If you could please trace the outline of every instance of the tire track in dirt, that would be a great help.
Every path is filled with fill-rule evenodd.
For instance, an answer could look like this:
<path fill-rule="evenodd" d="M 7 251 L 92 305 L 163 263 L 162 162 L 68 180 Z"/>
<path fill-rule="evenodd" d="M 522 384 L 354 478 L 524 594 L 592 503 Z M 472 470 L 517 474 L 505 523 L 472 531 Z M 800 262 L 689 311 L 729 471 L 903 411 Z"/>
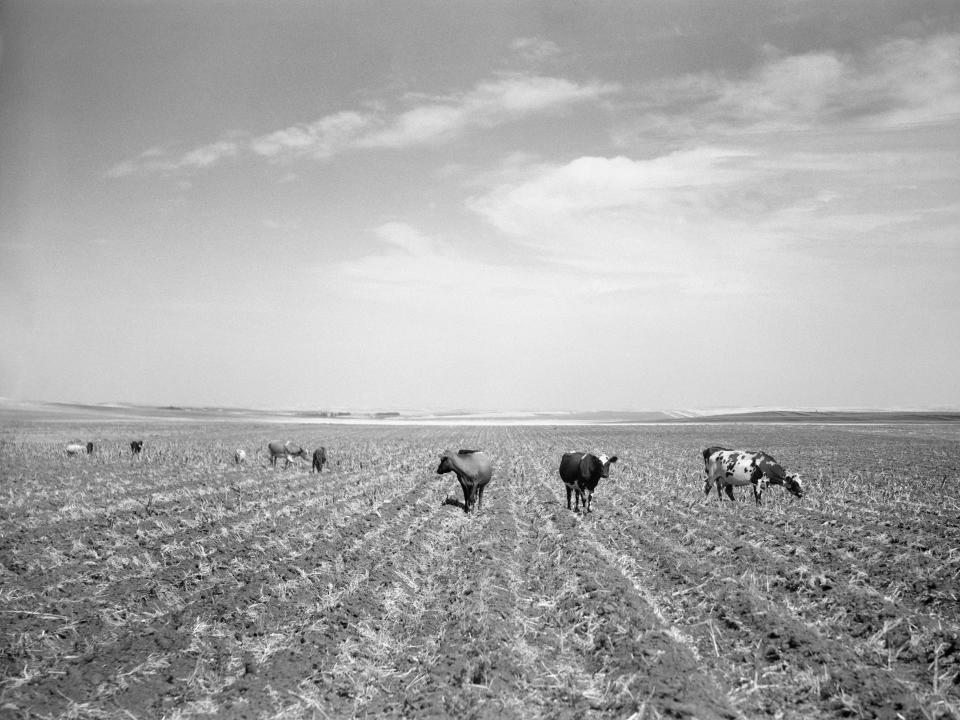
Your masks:
<path fill-rule="evenodd" d="M 593 600 L 599 600 L 603 609 L 601 629 L 612 648 L 605 660 L 613 677 L 619 678 L 624 690 L 635 698 L 645 698 L 645 707 L 667 716 L 732 718 L 741 715 L 724 695 L 714 678 L 705 671 L 696 649 L 659 609 L 655 596 L 640 579 L 640 575 L 631 573 L 621 560 L 622 554 L 614 550 L 619 544 L 596 536 L 588 522 L 565 508 L 565 493 L 555 469 L 542 466 L 535 476 L 543 494 L 556 502 L 552 516 L 572 548 L 573 561 L 584 579 L 585 596 Z"/>
<path fill-rule="evenodd" d="M 518 484 L 515 462 L 499 473 L 497 503 L 489 497 L 484 512 L 477 518 L 454 518 L 454 522 L 463 523 L 456 560 L 434 574 L 439 587 L 450 588 L 447 600 L 433 611 L 438 623 L 429 628 L 434 662 L 418 666 L 413 684 L 405 689 L 403 704 L 386 700 L 394 694 L 388 685 L 380 696 L 385 699 L 371 708 L 377 714 L 416 714 L 439 711 L 447 716 L 492 717 L 543 717 L 560 713 L 589 711 L 600 695 L 589 696 L 592 679 L 576 650 L 563 641 L 572 637 L 573 627 L 560 621 L 557 592 L 566 583 L 564 573 L 558 574 L 550 555 L 541 548 L 546 530 L 530 525 L 534 506 L 527 489 Z"/>

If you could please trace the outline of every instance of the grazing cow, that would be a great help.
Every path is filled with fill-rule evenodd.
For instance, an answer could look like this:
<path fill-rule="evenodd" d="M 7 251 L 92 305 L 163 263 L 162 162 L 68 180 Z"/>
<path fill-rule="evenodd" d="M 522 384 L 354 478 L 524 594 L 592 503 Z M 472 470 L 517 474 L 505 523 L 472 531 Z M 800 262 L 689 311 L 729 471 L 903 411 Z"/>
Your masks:
<path fill-rule="evenodd" d="M 797 497 L 802 497 L 803 491 L 802 481 L 796 474 L 788 475 L 775 459 L 764 452 L 758 452 L 726 449 L 721 447 L 709 447 L 702 451 L 705 467 L 705 494 L 709 495 L 712 485 L 716 486 L 718 497 L 723 500 L 722 490 L 725 491 L 730 500 L 734 500 L 732 486 L 752 485 L 756 504 L 760 504 L 763 491 L 770 485 L 780 485 Z"/>
<path fill-rule="evenodd" d="M 564 454 L 561 459 L 559 473 L 562 480 L 566 487 L 567 508 L 571 510 L 571 492 L 575 494 L 575 510 L 579 510 L 582 501 L 584 514 L 591 512 L 592 496 L 601 478 L 609 477 L 610 466 L 618 460 L 617 456 L 609 457 L 605 455 L 596 456 L 590 453 L 573 452 Z"/>
<path fill-rule="evenodd" d="M 245 450 L 242 448 L 237 448 L 235 452 L 235 463 L 238 465 L 245 465 L 247 456 Z"/>
<path fill-rule="evenodd" d="M 457 452 L 445 451 L 441 456 L 436 473 L 441 475 L 452 471 L 456 474 L 464 495 L 464 512 L 468 513 L 476 497 L 477 511 L 481 510 L 484 488 L 491 480 L 493 469 L 489 457 L 481 451 L 461 449 Z"/>
<path fill-rule="evenodd" d="M 141 453 L 143 445 L 143 440 L 133 440 L 130 444 L 131 451 L 133 455 L 138 455 Z"/>
<path fill-rule="evenodd" d="M 321 446 L 314 451 L 312 459 L 312 471 L 321 472 L 323 465 L 327 462 L 327 458 L 325 448 Z"/>
<path fill-rule="evenodd" d="M 88 442 L 84 445 L 77 443 L 71 443 L 67 445 L 66 450 L 67 454 L 72 456 L 81 454 L 85 452 L 88 454 L 92 454 L 94 450 L 94 445 L 92 442 Z"/>
<path fill-rule="evenodd" d="M 281 456 L 285 456 L 285 463 L 284 468 L 288 467 L 291 461 L 298 457 L 305 459 L 308 457 L 307 451 L 303 448 L 288 441 L 286 443 L 274 442 L 269 443 L 268 448 L 270 455 L 270 462 L 273 467 L 276 467 L 277 458 Z"/>

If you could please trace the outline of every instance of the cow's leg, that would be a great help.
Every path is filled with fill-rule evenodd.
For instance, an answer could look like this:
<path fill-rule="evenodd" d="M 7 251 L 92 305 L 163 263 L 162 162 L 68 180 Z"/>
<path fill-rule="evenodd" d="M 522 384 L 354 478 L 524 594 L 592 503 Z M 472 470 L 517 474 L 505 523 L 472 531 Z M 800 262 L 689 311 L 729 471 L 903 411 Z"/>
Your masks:
<path fill-rule="evenodd" d="M 465 483 L 462 479 L 458 478 L 459 480 L 464 498 L 464 512 L 469 513 L 472 497 L 472 486 Z"/>
<path fill-rule="evenodd" d="M 757 483 L 753 483 L 753 492 L 755 500 L 756 505 L 760 506 L 761 500 L 762 490 Z"/>
<path fill-rule="evenodd" d="M 733 486 L 728 484 L 724 486 L 725 491 L 727 495 L 731 501 L 735 501 L 735 499 L 732 488 L 732 487 Z"/>
<path fill-rule="evenodd" d="M 571 508 L 571 499 L 572 487 L 569 485 L 565 485 L 566 493 L 566 506 L 569 511 Z"/>
<path fill-rule="evenodd" d="M 587 489 L 585 493 L 585 501 L 584 505 L 585 509 L 585 514 L 591 512 L 592 498 L 592 490 Z"/>
<path fill-rule="evenodd" d="M 476 491 L 477 495 L 477 512 L 479 513 L 482 508 L 482 498 L 485 486 L 485 485 L 478 486 Z"/>

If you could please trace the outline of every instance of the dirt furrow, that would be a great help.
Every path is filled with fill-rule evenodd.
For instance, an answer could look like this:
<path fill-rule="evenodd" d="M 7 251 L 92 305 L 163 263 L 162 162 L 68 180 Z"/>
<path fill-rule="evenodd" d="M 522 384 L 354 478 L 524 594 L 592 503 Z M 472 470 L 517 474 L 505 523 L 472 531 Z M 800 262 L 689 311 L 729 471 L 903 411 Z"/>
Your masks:
<path fill-rule="evenodd" d="M 609 541 L 627 552 L 636 572 L 648 578 L 654 591 L 669 604 L 671 598 L 682 597 L 683 604 L 694 617 L 717 621 L 707 627 L 712 635 L 708 640 L 701 631 L 701 648 L 716 641 L 726 659 L 739 665 L 740 679 L 735 689 L 748 714 L 765 711 L 772 707 L 790 708 L 795 717 L 854 709 L 870 718 L 893 706 L 906 711 L 921 704 L 909 681 L 896 682 L 898 677 L 846 641 L 836 641 L 801 619 L 788 595 L 758 579 L 757 571 L 727 567 L 722 558 L 697 553 L 670 538 L 670 521 L 658 516 L 659 508 L 651 508 L 640 518 L 626 513 L 607 519 L 611 529 L 600 528 Z"/>
<path fill-rule="evenodd" d="M 168 583 L 156 575 L 145 579 L 146 585 L 128 591 L 142 598 L 143 613 L 114 615 L 83 603 L 70 608 L 69 614 L 44 613 L 33 616 L 37 634 L 47 634 L 73 646 L 73 652 L 51 654 L 71 661 L 67 667 L 34 661 L 25 689 L 40 697 L 58 692 L 63 679 L 70 677 L 71 669 L 94 662 L 109 666 L 110 658 L 118 657 L 118 667 L 127 667 L 133 659 L 144 655 L 170 656 L 178 648 L 183 652 L 205 636 L 209 622 L 221 626 L 226 622 L 243 620 L 241 609 L 256 605 L 265 588 L 279 588 L 278 592 L 315 595 L 333 592 L 334 579 L 317 577 L 317 568 L 321 564 L 331 572 L 344 572 L 343 554 L 352 557 L 366 553 L 365 544 L 374 542 L 387 522 L 412 505 L 427 491 L 419 484 L 399 498 L 386 493 L 380 505 L 361 515 L 349 516 L 315 534 L 312 544 L 307 540 L 300 548 L 286 547 L 285 552 L 263 556 L 263 547 L 244 546 L 239 554 L 234 553 L 227 566 L 216 563 L 198 563 L 192 575 L 172 577 Z M 24 670 L 12 669 L 5 674 L 26 676 L 32 660 L 28 656 L 18 661 Z M 210 604 L 223 610 L 204 614 L 199 608 Z M 111 692 L 123 690 L 122 683 L 116 683 Z M 224 638 L 222 642 L 230 644 L 232 638 Z M 259 615 L 269 615 L 270 607 Z"/>

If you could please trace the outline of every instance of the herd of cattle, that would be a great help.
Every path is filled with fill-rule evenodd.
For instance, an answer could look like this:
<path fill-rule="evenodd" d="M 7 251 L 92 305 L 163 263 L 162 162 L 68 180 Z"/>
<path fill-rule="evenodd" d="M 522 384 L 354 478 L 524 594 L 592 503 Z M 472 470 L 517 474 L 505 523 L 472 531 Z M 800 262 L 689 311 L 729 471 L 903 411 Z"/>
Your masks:
<path fill-rule="evenodd" d="M 722 502 L 724 490 L 730 500 L 734 500 L 733 487 L 751 485 L 756 505 L 760 504 L 763 491 L 770 485 L 778 485 L 800 499 L 804 491 L 802 480 L 795 474 L 788 474 L 774 458 L 765 452 L 734 450 L 713 446 L 702 450 L 705 476 L 705 496 L 715 487 Z M 560 460 L 559 475 L 565 486 L 567 509 L 591 513 L 592 497 L 600 479 L 609 477 L 610 466 L 618 461 L 618 457 L 580 452 L 564 453 Z M 484 489 L 493 476 L 493 465 L 488 455 L 478 450 L 461 449 L 455 452 L 446 450 L 441 456 L 436 474 L 455 473 L 464 495 L 463 509 L 468 513 L 475 503 L 480 510 Z M 275 468 L 278 458 L 285 458 L 284 469 L 297 458 L 308 459 L 308 450 L 288 441 L 268 443 L 269 464 Z M 68 444 L 65 449 L 68 455 L 92 454 L 96 450 L 93 442 Z M 312 454 L 311 472 L 320 473 L 327 460 L 326 448 L 320 446 Z M 246 465 L 247 455 L 243 448 L 237 448 L 233 458 L 237 465 Z M 135 440 L 130 443 L 131 455 L 139 456 L 143 448 L 143 440 Z M 576 500 L 571 509 L 572 494 Z"/>

